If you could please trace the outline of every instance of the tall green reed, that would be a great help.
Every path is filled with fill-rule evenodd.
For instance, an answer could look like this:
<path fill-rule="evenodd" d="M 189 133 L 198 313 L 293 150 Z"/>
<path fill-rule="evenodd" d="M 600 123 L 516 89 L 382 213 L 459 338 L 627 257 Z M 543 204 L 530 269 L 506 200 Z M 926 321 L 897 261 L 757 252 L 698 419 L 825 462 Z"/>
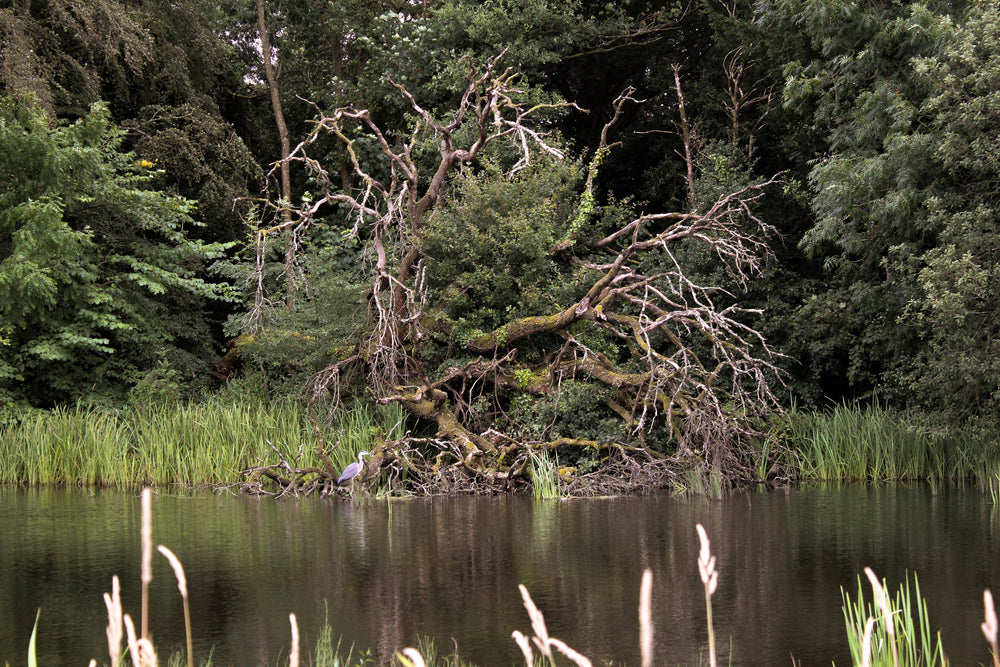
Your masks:
<path fill-rule="evenodd" d="M 558 462 L 550 459 L 545 453 L 531 452 L 530 457 L 532 488 L 534 499 L 550 499 L 562 497 L 562 485 L 558 469 Z"/>
<path fill-rule="evenodd" d="M 60 408 L 49 413 L 37 412 L 31 413 L 17 425 L 8 428 L 0 442 L 0 483 L 59 484 L 76 484 L 93 485 L 105 483 L 117 484 L 134 477 L 134 466 L 127 455 L 130 441 L 129 426 L 112 412 L 79 406 L 75 408 Z"/>
<path fill-rule="evenodd" d="M 722 471 L 700 467 L 691 467 L 684 470 L 672 480 L 672 486 L 675 493 L 684 496 L 690 496 L 714 499 L 722 499 L 731 487 Z"/>
<path fill-rule="evenodd" d="M 50 485 L 55 484 L 119 487 L 134 487 L 142 484 L 198 486 L 233 483 L 242 469 L 274 459 L 276 454 L 305 466 L 315 466 L 315 433 L 301 404 L 291 401 L 237 401 L 199 404 L 150 404 L 115 410 L 79 406 L 29 414 L 18 424 L 8 428 L 0 439 L 0 484 Z M 358 449 L 370 449 L 375 441 L 400 438 L 406 429 L 402 410 L 397 406 L 376 410 L 362 405 L 343 411 L 323 439 L 334 444 L 333 458 L 344 465 L 356 459 Z"/>
<path fill-rule="evenodd" d="M 269 442 L 283 448 L 283 454 L 295 457 L 297 445 L 307 437 L 305 415 L 300 405 L 290 400 L 268 404 L 241 402 L 224 405 L 198 405 L 158 406 L 146 411 L 127 414 L 133 432 L 134 454 L 142 481 L 159 484 L 179 483 L 191 486 L 233 482 L 238 471 L 271 455 Z"/>
<path fill-rule="evenodd" d="M 855 601 L 843 590 L 843 608 L 853 665 L 887 666 L 898 667 L 902 664 L 909 666 L 944 666 L 948 664 L 939 633 L 932 636 L 926 602 L 921 594 L 917 578 L 914 574 L 912 594 L 909 582 L 902 583 L 894 599 L 889 597 L 886 582 L 878 579 L 870 568 L 864 568 L 873 592 L 873 601 L 866 603 L 862 583 L 859 576 L 857 597 Z"/>
<path fill-rule="evenodd" d="M 797 459 L 800 474 L 804 479 L 878 481 L 972 478 L 983 479 L 982 475 L 989 470 L 1000 470 L 1000 449 L 996 445 L 996 439 L 983 434 L 967 432 L 942 432 L 929 429 L 880 405 L 861 406 L 843 404 L 822 412 L 792 414 L 791 443 Z"/>
<path fill-rule="evenodd" d="M 374 407 L 367 404 L 358 403 L 337 413 L 332 424 L 332 433 L 328 436 L 331 446 L 330 459 L 338 469 L 342 469 L 351 463 L 356 462 L 360 451 L 369 451 L 381 441 L 389 441 L 401 439 L 406 433 L 406 412 L 396 404 L 384 406 Z"/>

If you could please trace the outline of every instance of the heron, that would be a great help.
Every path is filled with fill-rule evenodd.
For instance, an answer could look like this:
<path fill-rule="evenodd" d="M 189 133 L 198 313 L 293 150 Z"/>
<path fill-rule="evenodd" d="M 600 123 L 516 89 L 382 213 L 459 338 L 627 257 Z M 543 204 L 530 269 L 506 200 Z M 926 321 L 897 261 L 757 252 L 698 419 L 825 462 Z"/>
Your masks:
<path fill-rule="evenodd" d="M 350 464 L 343 471 L 337 481 L 338 486 L 355 478 L 363 469 L 363 457 L 371 454 L 368 452 L 363 450 L 358 453 L 358 461 Z"/>

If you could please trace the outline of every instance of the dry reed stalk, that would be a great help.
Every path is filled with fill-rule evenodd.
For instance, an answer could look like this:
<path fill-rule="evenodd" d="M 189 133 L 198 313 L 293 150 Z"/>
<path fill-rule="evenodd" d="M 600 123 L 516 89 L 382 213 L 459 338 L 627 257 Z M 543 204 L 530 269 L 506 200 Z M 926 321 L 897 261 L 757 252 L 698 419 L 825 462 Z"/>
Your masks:
<path fill-rule="evenodd" d="M 994 667 L 1000 667 L 1000 650 L 998 650 L 998 620 L 991 591 L 987 588 L 984 592 L 985 619 L 981 626 L 983 632 L 986 639 L 990 644 Z"/>
<path fill-rule="evenodd" d="M 152 534 L 151 501 L 151 490 L 147 487 L 142 490 L 141 514 L 141 638 L 148 638 L 148 621 L 149 585 L 152 579 Z"/>
<path fill-rule="evenodd" d="M 159 545 L 158 549 L 169 561 L 178 582 L 178 588 L 182 597 L 184 613 L 186 636 L 186 643 L 188 663 L 188 667 L 193 667 L 193 641 L 190 611 L 186 581 L 186 577 L 182 566 L 179 560 L 173 552 L 163 545 Z"/>
<path fill-rule="evenodd" d="M 138 658 L 139 654 L 135 630 L 131 617 L 126 613 L 123 618 L 123 619 L 127 632 L 129 652 L 133 662 L 133 664 L 138 664 Z"/>
<path fill-rule="evenodd" d="M 426 664 L 422 656 L 419 651 L 413 648 L 404 648 L 401 652 L 403 656 L 407 659 L 412 667 L 426 667 Z"/>
<path fill-rule="evenodd" d="M 525 607 L 529 614 L 535 634 L 532 640 L 541 652 L 552 665 L 554 661 L 551 648 L 554 647 L 562 653 L 578 667 L 592 667 L 592 662 L 587 658 L 558 639 L 549 636 L 545 624 L 543 615 L 533 602 L 525 586 L 519 585 Z M 533 659 L 530 645 L 527 640 L 520 632 L 516 631 L 512 635 L 525 654 L 526 662 L 529 667 L 533 666 Z"/>
<path fill-rule="evenodd" d="M 871 568 L 865 567 L 865 573 L 873 587 L 874 595 L 876 603 L 882 612 L 888 640 L 892 653 L 894 666 L 899 667 L 900 663 L 895 638 L 894 620 L 888 598 L 883 586 Z"/>
<path fill-rule="evenodd" d="M 529 639 L 524 634 L 517 630 L 514 630 L 512 636 L 521 649 L 524 656 L 527 667 L 533 667 L 533 653 Z"/>
<path fill-rule="evenodd" d="M 133 622 L 129 615 L 125 614 L 123 618 L 127 633 L 130 653 L 134 667 L 156 667 L 157 663 L 157 658 L 151 641 L 146 637 L 137 638 Z"/>
<path fill-rule="evenodd" d="M 699 572 L 705 588 L 706 608 L 710 663 L 711 667 L 717 667 L 717 661 L 712 613 L 711 597 L 717 589 L 718 581 L 718 573 L 715 567 L 716 559 L 710 552 L 710 542 L 704 527 L 698 523 L 696 527 L 700 542 L 700 550 L 698 560 Z"/>
<path fill-rule="evenodd" d="M 872 616 L 867 619 L 862 645 L 862 658 L 861 667 L 871 667 L 871 644 L 875 620 Z"/>
<path fill-rule="evenodd" d="M 649 667 L 652 663 L 653 631 L 651 609 L 652 571 L 648 568 L 644 570 L 641 581 L 639 608 L 640 637 L 641 667 Z"/>
<path fill-rule="evenodd" d="M 112 584 L 112 594 L 104 593 L 103 597 L 108 611 L 108 626 L 106 630 L 106 634 L 108 641 L 108 649 L 112 667 L 117 667 L 121 651 L 121 644 L 123 636 L 123 615 L 120 594 L 120 583 L 118 577 L 114 574 Z"/>
<path fill-rule="evenodd" d="M 549 639 L 543 615 L 533 602 L 527 589 L 523 584 L 519 584 L 519 589 L 522 595 L 523 603 L 529 615 L 534 633 L 533 641 L 538 647 L 541 653 L 551 661 L 552 657 L 551 649 L 549 645 Z"/>
<path fill-rule="evenodd" d="M 555 638 L 550 638 L 549 643 L 561 652 L 578 667 L 592 667 L 592 663 L 589 659 L 573 649 L 560 640 Z"/>
<path fill-rule="evenodd" d="M 300 652 L 299 651 L 299 631 L 295 614 L 291 613 L 289 617 L 291 628 L 291 641 L 292 641 L 289 658 L 289 667 L 299 667 Z"/>

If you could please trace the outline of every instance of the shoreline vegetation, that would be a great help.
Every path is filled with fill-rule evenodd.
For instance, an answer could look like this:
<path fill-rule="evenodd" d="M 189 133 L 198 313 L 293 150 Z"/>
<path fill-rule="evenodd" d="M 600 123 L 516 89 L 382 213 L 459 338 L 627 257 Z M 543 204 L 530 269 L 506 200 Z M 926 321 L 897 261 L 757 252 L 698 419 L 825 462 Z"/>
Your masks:
<path fill-rule="evenodd" d="M 859 575 L 856 597 L 842 590 L 844 619 L 852 664 L 864 666 L 945 666 L 949 663 L 939 634 L 931 633 L 926 602 L 916 578 L 902 582 L 894 598 L 886 580 L 880 579 L 870 567 L 863 570 L 872 590 L 871 601 L 866 602 L 863 581 Z M 103 594 L 109 622 L 106 630 L 110 665 L 124 664 L 127 653 L 135 667 L 154 667 L 162 661 L 151 639 L 148 585 L 153 576 L 153 517 L 151 488 L 145 487 L 141 494 L 142 516 L 140 533 L 142 569 L 139 625 L 123 608 L 119 578 L 113 577 L 111 592 Z M 528 667 L 537 663 L 553 666 L 564 659 L 578 667 L 593 667 L 591 660 L 548 633 L 543 612 L 535 604 L 526 586 L 518 585 L 531 624 L 530 636 L 516 629 L 510 635 L 520 649 Z M 352 645 L 344 655 L 342 640 L 334 644 L 331 626 L 327 623 L 320 629 L 313 654 L 303 654 L 295 612 L 289 614 L 291 641 L 286 665 L 293 667 L 305 664 L 321 667 L 340 667 L 378 664 L 368 651 L 356 651 Z M 720 565 L 712 553 L 710 538 L 701 523 L 696 526 L 700 544 L 697 566 L 705 591 L 706 643 L 697 661 L 702 665 L 707 651 L 709 667 L 718 667 L 717 642 L 712 615 L 712 598 L 716 594 Z M 185 650 L 174 650 L 163 663 L 172 666 L 211 666 L 212 657 L 196 662 L 193 647 L 187 582 L 182 563 L 166 545 L 158 545 L 156 549 L 166 558 L 175 577 L 185 612 Z M 641 666 L 648 667 L 654 663 L 655 623 L 652 613 L 652 571 L 646 568 L 641 577 L 638 614 Z M 398 649 L 387 664 L 409 667 L 468 666 L 457 654 L 439 656 L 432 639 L 424 639 L 417 646 Z M 997 618 L 991 590 L 983 592 L 984 618 L 981 629 L 995 667 L 1000 667 Z M 37 666 L 38 613 L 28 646 L 28 667 Z M 91 658 L 90 667 L 97 667 L 98 661 Z"/>
<path fill-rule="evenodd" d="M 226 402 L 143 404 L 111 409 L 83 405 L 29 413 L 0 431 L 0 485 L 56 485 L 119 488 L 178 486 L 186 489 L 219 488 L 259 495 L 351 494 L 422 495 L 433 493 L 532 493 L 539 498 L 657 492 L 661 491 L 719 497 L 736 488 L 758 485 L 782 486 L 813 482 L 961 481 L 974 483 L 995 499 L 1000 499 L 1000 441 L 989 432 L 972 429 L 942 432 L 879 405 L 836 405 L 827 410 L 807 412 L 791 411 L 769 424 L 750 453 L 746 479 L 734 480 L 706 465 L 695 453 L 685 457 L 614 444 L 596 452 L 581 448 L 576 460 L 566 461 L 546 449 L 526 447 L 530 455 L 490 479 L 471 475 L 465 481 L 428 479 L 442 441 L 412 433 L 402 410 L 394 406 L 376 408 L 360 403 L 321 425 L 304 404 L 291 400 L 264 402 L 238 399 Z M 349 485 L 337 486 L 336 477 L 363 449 L 373 453 L 358 478 Z"/>
<path fill-rule="evenodd" d="M 377 495 L 409 495 L 447 491 L 420 478 L 415 463 L 432 465 L 438 440 L 413 436 L 401 409 L 360 406 L 338 412 L 336 418 L 321 426 L 304 405 L 291 400 L 264 403 L 240 400 L 226 403 L 142 405 L 113 410 L 81 405 L 30 414 L 3 430 L 0 445 L 0 484 L 137 488 L 144 485 L 224 488 L 262 495 L 335 493 L 337 476 L 363 449 L 374 452 L 362 475 L 344 491 L 360 487 Z M 942 433 L 880 406 L 838 405 L 823 411 L 787 413 L 761 437 L 745 484 L 784 485 L 823 481 L 852 482 L 971 481 L 1000 499 L 1000 442 L 990 434 L 967 430 Z M 733 481 L 701 464 L 697 456 L 662 458 L 660 484 L 649 485 L 649 478 L 611 478 L 634 465 L 643 451 L 611 444 L 595 458 L 587 451 L 574 462 L 562 462 L 545 449 L 531 450 L 525 466 L 511 468 L 503 485 L 473 480 L 457 492 L 529 492 L 540 498 L 597 495 L 596 491 L 622 494 L 661 491 L 718 496 L 733 488 Z M 600 468 L 602 473 L 588 472 L 580 461 Z"/>
<path fill-rule="evenodd" d="M 261 496 L 358 498 L 442 494 L 532 494 L 540 499 L 673 492 L 718 498 L 732 491 L 813 483 L 967 482 L 1000 505 L 1000 193 L 1000 57 L 1000 5 L 995 2 L 876 3 L 816 2 L 362 2 L 224 3 L 194 0 L 156 2 L 6 2 L 0 9 L 0 459 L 0 485 L 212 490 Z M 347 484 L 338 480 L 362 449 L 371 453 Z"/>
<path fill-rule="evenodd" d="M 750 485 L 786 485 L 806 480 L 996 479 L 994 441 L 970 424 L 1000 415 L 995 331 L 1000 320 L 1000 240 L 997 150 L 1000 74 L 1000 12 L 994 3 L 860 4 L 820 2 L 707 4 L 525 2 L 516 12 L 473 0 L 345 6 L 276 11 L 257 0 L 257 21 L 230 7 L 198 0 L 152 5 L 104 0 L 82 14 L 49 2 L 23 3 L 0 19 L 13 47 L 0 56 L 0 104 L 0 427 L 15 442 L 0 453 L 5 484 L 230 486 L 243 492 L 275 495 L 493 493 L 588 496 L 664 490 L 716 494 Z M 814 410 L 828 400 L 883 400 L 904 418 L 871 406 L 785 416 L 791 399 Z M 358 435 L 372 455 L 350 486 L 336 481 L 357 450 L 338 440 Z M 357 432 L 320 413 L 343 404 L 368 413 Z M 959 425 L 963 433 L 935 432 L 923 419 Z M 255 386 L 266 405 L 246 403 Z M 304 405 L 271 406 L 281 395 Z M 32 413 L 68 405 L 49 419 Z"/>

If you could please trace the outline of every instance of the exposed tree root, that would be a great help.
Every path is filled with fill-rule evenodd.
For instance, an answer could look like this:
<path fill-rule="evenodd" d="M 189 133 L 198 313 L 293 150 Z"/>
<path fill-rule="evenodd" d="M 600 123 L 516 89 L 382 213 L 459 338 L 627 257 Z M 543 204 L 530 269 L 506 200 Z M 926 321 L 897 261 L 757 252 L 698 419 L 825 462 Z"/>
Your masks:
<path fill-rule="evenodd" d="M 348 485 L 338 486 L 335 476 L 318 467 L 299 467 L 273 447 L 278 463 L 262 463 L 242 471 L 238 489 L 246 494 L 282 497 L 348 495 L 377 492 L 393 495 L 484 494 L 504 494 L 528 492 L 534 487 L 532 456 L 566 447 L 594 449 L 601 456 L 596 470 L 579 475 L 573 467 L 562 467 L 555 472 L 560 495 L 570 497 L 642 494 L 685 490 L 692 474 L 703 474 L 712 469 L 702 457 L 683 450 L 669 457 L 642 447 L 567 438 L 541 443 L 497 442 L 489 453 L 478 451 L 471 456 L 466 444 L 435 438 L 407 437 L 396 441 L 382 443 L 375 447 L 361 474 Z M 755 479 L 749 461 L 736 461 L 732 454 L 728 459 L 731 467 L 724 478 L 733 487 L 753 483 L 781 482 L 780 465 L 771 466 L 768 479 Z"/>

